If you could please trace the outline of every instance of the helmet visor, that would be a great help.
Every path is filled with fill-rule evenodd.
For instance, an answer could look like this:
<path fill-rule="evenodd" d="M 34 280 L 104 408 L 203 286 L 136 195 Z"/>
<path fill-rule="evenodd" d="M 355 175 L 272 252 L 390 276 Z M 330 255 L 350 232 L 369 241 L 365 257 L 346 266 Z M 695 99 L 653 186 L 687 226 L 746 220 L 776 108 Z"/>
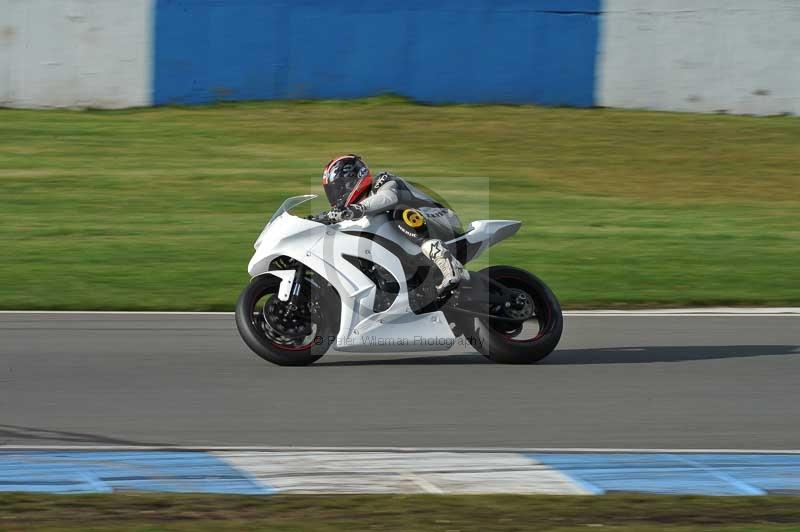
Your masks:
<path fill-rule="evenodd" d="M 331 206 L 343 207 L 355 183 L 350 181 L 356 181 L 342 176 L 338 176 L 333 179 L 328 181 L 324 186 L 327 199 Z"/>

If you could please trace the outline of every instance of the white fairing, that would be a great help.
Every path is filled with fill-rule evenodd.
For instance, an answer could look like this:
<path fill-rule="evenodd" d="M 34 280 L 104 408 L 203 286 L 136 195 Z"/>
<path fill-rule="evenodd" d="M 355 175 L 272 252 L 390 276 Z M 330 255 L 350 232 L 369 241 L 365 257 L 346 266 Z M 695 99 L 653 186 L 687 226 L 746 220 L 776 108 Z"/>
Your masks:
<path fill-rule="evenodd" d="M 327 280 L 337 291 L 342 302 L 340 328 L 334 344 L 336 350 L 349 352 L 370 351 L 390 352 L 444 350 L 454 345 L 455 338 L 443 313 L 439 311 L 417 315 L 410 308 L 404 271 L 399 258 L 387 249 L 370 239 L 345 233 L 343 230 L 373 233 L 390 240 L 410 253 L 419 253 L 419 248 L 402 236 L 387 217 L 380 216 L 326 226 L 316 222 L 291 215 L 285 205 L 296 205 L 312 197 L 303 200 L 299 197 L 288 200 L 279 210 L 258 238 L 255 252 L 248 266 L 248 272 L 253 277 L 269 272 L 281 278 L 279 298 L 288 297 L 293 279 L 293 270 L 269 271 L 270 264 L 276 257 L 287 256 L 303 263 Z M 355 266 L 345 259 L 344 255 L 360 257 L 380 265 L 391 273 L 400 285 L 399 293 L 389 308 L 377 313 L 372 311 L 376 290 L 375 284 Z M 490 246 L 492 221 L 481 221 L 475 231 L 467 234 L 470 243 L 479 242 L 474 238 L 484 238 Z M 497 222 L 504 228 L 509 222 Z"/>
<path fill-rule="evenodd" d="M 455 239 L 448 242 L 449 245 L 460 240 L 465 240 L 470 244 L 479 246 L 477 250 L 471 258 L 471 260 L 476 258 L 491 246 L 515 234 L 521 225 L 520 221 L 506 220 L 477 220 L 470 224 L 465 234 Z"/>

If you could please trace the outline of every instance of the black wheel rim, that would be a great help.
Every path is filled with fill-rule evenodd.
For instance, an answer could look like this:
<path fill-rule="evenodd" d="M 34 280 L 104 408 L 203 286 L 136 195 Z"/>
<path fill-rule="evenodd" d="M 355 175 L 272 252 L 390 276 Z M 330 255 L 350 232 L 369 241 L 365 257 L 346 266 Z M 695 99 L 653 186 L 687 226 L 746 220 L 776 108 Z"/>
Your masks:
<path fill-rule="evenodd" d="M 502 336 L 506 341 L 514 343 L 529 343 L 536 342 L 546 334 L 550 326 L 551 317 L 553 313 L 543 294 L 534 286 L 522 279 L 508 275 L 491 278 L 508 289 L 525 293 L 529 297 L 533 312 L 532 316 L 520 323 L 511 323 L 499 320 L 489 320 L 489 327 Z"/>
<path fill-rule="evenodd" d="M 319 341 L 318 333 L 321 329 L 321 324 L 309 318 L 310 334 L 300 336 L 286 335 L 277 330 L 271 325 L 265 310 L 270 306 L 270 302 L 277 299 L 277 290 L 280 282 L 274 282 L 265 282 L 264 286 L 255 293 L 248 307 L 250 318 L 250 323 L 253 329 L 264 341 L 269 343 L 276 348 L 287 351 L 305 351 L 310 349 Z"/>

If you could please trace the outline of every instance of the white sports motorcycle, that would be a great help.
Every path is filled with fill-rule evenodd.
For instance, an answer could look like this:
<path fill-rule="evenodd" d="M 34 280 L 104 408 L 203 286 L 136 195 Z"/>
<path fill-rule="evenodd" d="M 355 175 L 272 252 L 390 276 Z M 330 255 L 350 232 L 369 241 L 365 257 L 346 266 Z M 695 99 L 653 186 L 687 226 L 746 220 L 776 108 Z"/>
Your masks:
<path fill-rule="evenodd" d="M 239 298 L 235 312 L 237 328 L 245 343 L 259 356 L 275 364 L 291 366 L 312 364 L 328 351 L 387 353 L 448 350 L 462 334 L 477 351 L 495 362 L 521 364 L 539 361 L 555 350 L 563 329 L 562 313 L 556 297 L 542 281 L 527 271 L 509 266 L 493 266 L 473 273 L 448 294 L 438 295 L 435 286 L 442 279 L 438 269 L 421 255 L 419 248 L 401 234 L 389 214 L 330 224 L 323 216 L 303 218 L 290 214 L 291 209 L 317 196 L 309 195 L 288 198 L 271 218 L 254 244 L 256 251 L 247 267 L 252 279 Z M 472 221 L 465 233 L 445 243 L 464 265 L 494 244 L 515 234 L 521 225 L 519 221 L 497 220 Z"/>

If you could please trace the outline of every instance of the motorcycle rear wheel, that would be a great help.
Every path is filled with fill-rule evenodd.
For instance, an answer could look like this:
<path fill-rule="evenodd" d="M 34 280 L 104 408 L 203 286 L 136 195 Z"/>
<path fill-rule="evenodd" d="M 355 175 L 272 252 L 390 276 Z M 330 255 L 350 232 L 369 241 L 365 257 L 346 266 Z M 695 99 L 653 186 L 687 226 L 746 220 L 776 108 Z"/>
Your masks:
<path fill-rule="evenodd" d="M 333 338 L 338 330 L 338 308 L 333 312 L 329 312 L 333 305 L 330 299 L 331 294 L 323 294 L 322 303 L 329 311 L 322 313 L 326 319 L 316 318 L 311 325 L 311 333 L 302 338 L 290 338 L 282 336 L 271 327 L 269 321 L 259 307 L 267 309 L 267 302 L 262 306 L 260 302 L 272 298 L 276 298 L 281 279 L 273 275 L 265 274 L 254 278 L 241 294 L 235 307 L 235 321 L 240 335 L 247 346 L 256 354 L 263 359 L 280 366 L 303 366 L 311 364 L 323 356 L 327 351 Z"/>
<path fill-rule="evenodd" d="M 507 288 L 523 292 L 531 297 L 535 311 L 534 319 L 525 322 L 528 327 L 511 327 L 505 322 L 488 319 L 473 319 L 471 329 L 467 328 L 464 333 L 471 345 L 484 356 L 498 363 L 511 364 L 529 364 L 537 362 L 549 355 L 556 347 L 561 337 L 563 329 L 563 317 L 559 302 L 553 293 L 543 281 L 534 275 L 524 270 L 508 266 L 492 266 L 480 271 Z M 530 338 L 524 338 L 526 328 L 531 331 Z"/>

